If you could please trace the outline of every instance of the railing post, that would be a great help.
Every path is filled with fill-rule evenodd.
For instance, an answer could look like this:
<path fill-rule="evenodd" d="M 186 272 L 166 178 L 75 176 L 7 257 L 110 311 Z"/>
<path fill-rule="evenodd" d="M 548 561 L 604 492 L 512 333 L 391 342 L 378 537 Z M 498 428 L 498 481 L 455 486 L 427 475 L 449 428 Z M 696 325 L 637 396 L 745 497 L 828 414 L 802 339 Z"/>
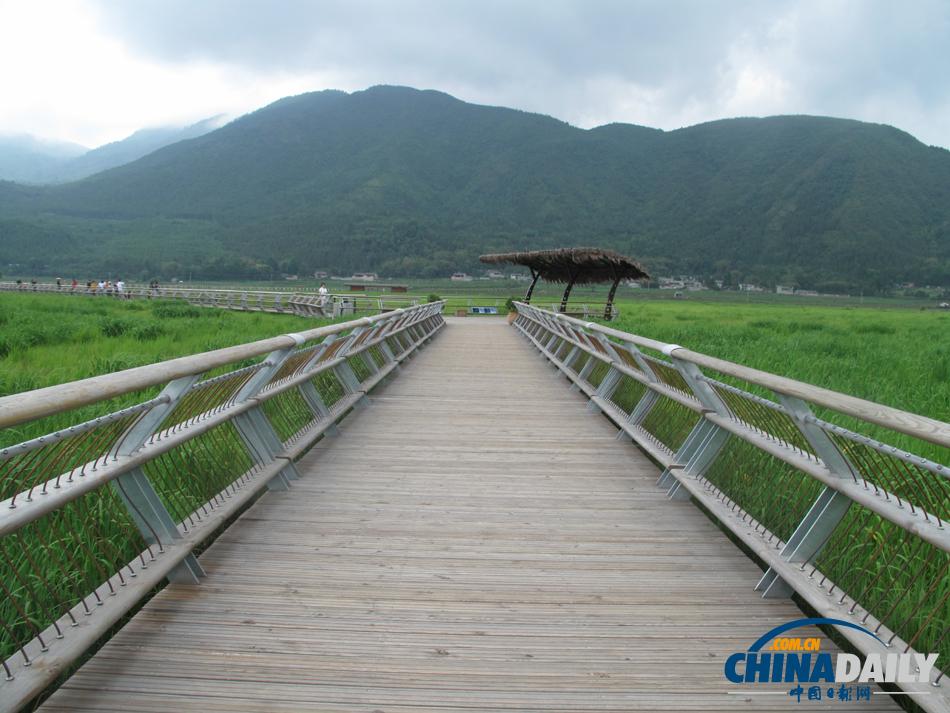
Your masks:
<path fill-rule="evenodd" d="M 174 540 L 182 538 L 177 525 L 143 470 L 137 467 L 113 481 L 112 485 L 144 539 L 150 545 L 156 545 L 162 549 L 173 546 Z M 166 402 L 151 409 L 133 423 L 118 440 L 113 452 L 113 456 L 128 456 L 138 451 L 155 432 L 181 399 L 187 394 L 202 375 L 198 374 L 177 379 L 168 384 L 158 398 L 167 398 Z M 168 573 L 167 578 L 172 583 L 196 585 L 206 575 L 193 553 L 189 553 L 183 561 Z"/>
<path fill-rule="evenodd" d="M 842 493 L 826 486 L 782 549 L 781 555 L 787 562 L 804 566 L 816 558 L 847 513 L 853 501 Z M 776 391 L 776 395 L 790 417 L 814 451 L 828 469 L 840 478 L 851 480 L 858 471 L 821 428 L 814 424 L 815 417 L 807 403 L 802 400 Z M 795 590 L 770 568 L 755 587 L 756 591 L 762 591 L 765 598 L 790 597 Z"/>
<path fill-rule="evenodd" d="M 313 414 L 319 419 L 328 418 L 329 410 L 326 406 L 320 394 L 309 380 L 298 385 L 298 391 Z M 303 374 L 313 368 L 327 350 L 336 340 L 337 335 L 331 334 L 321 344 L 321 348 L 315 350 L 311 358 L 298 371 Z M 336 436 L 340 433 L 336 424 L 332 422 L 324 431 L 324 435 Z"/>
<path fill-rule="evenodd" d="M 607 373 L 599 385 L 596 391 L 596 396 L 606 400 L 610 399 L 620 382 L 622 373 L 611 365 Z M 621 360 L 604 334 L 596 333 L 592 335 L 602 347 L 608 355 L 610 355 L 615 362 L 620 362 Z M 592 397 L 587 406 L 587 411 L 593 414 L 598 414 L 603 411 L 595 402 Z"/>
<path fill-rule="evenodd" d="M 575 345 L 562 361 L 562 367 L 559 367 L 555 375 L 557 377 L 562 376 L 567 379 L 567 376 L 562 369 L 566 368 L 570 368 L 576 360 L 581 350 Z"/>
<path fill-rule="evenodd" d="M 287 459 L 287 465 L 268 482 L 268 489 L 277 490 L 287 490 L 290 486 L 289 479 L 299 479 L 299 473 L 291 460 L 283 455 L 284 447 L 279 437 L 259 404 L 244 413 L 236 415 L 233 420 L 239 434 L 253 457 L 262 465 L 271 464 L 279 458 Z M 294 339 L 294 345 L 272 352 L 265 361 L 263 366 L 241 389 L 234 398 L 234 403 L 241 403 L 253 398 L 266 386 L 283 365 L 306 340 L 299 334 L 284 335 Z"/>
<path fill-rule="evenodd" d="M 361 385 L 358 378 L 345 360 L 331 369 L 346 393 L 351 394 L 356 394 L 360 392 Z M 349 336 L 347 342 L 336 355 L 340 356 L 344 356 L 360 334 L 367 328 L 360 327 L 353 330 Z M 371 400 L 364 392 L 354 405 L 355 409 L 364 409 L 371 405 Z"/>
<path fill-rule="evenodd" d="M 544 352 L 546 351 L 550 352 L 552 346 L 556 340 L 565 338 L 564 336 L 560 331 L 558 327 L 561 326 L 554 323 L 549 328 L 551 335 L 549 339 L 545 342 L 541 351 L 541 357 L 547 359 L 548 357 Z"/>
<path fill-rule="evenodd" d="M 673 462 L 661 475 L 657 483 L 659 487 L 669 488 L 668 496 L 674 500 L 689 500 L 691 496 L 686 488 L 682 487 L 680 480 L 673 474 L 673 470 L 682 470 L 682 477 L 690 476 L 696 478 L 703 476 L 716 460 L 731 435 L 702 416 L 673 457 Z M 683 378 L 690 390 L 703 406 L 703 414 L 712 412 L 727 418 L 732 417 L 732 413 L 728 406 L 704 379 L 703 375 L 696 365 L 678 359 L 672 354 L 680 346 L 673 344 L 665 347 L 663 351 Z"/>
<path fill-rule="evenodd" d="M 632 410 L 627 418 L 627 422 L 638 427 L 643 422 L 659 399 L 659 394 L 652 389 L 648 388 L 640 400 Z M 653 383 L 658 383 L 658 379 L 636 346 L 633 342 L 625 341 L 624 346 L 635 360 L 649 381 Z M 628 441 L 633 439 L 626 431 L 621 430 L 615 438 L 620 441 Z"/>

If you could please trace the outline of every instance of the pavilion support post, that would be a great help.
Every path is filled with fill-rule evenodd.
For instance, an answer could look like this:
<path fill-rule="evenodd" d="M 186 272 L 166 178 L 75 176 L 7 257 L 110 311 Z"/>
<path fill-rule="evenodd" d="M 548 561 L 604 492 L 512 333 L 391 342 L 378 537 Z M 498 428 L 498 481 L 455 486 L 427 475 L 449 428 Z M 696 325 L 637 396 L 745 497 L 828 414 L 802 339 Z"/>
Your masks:
<path fill-rule="evenodd" d="M 541 275 L 541 272 L 536 272 L 531 268 L 533 279 L 526 293 L 524 300 L 524 304 L 530 304 L 530 300 L 535 286 L 537 282 Z"/>
<path fill-rule="evenodd" d="M 562 313 L 566 312 L 566 308 L 569 296 L 574 285 L 577 275 L 572 274 L 571 279 L 567 286 L 563 295 L 561 304 L 560 308 L 560 312 Z"/>
<path fill-rule="evenodd" d="M 613 300 L 621 278 L 618 276 L 613 283 L 607 298 L 604 313 L 604 320 L 609 322 L 612 316 Z"/>

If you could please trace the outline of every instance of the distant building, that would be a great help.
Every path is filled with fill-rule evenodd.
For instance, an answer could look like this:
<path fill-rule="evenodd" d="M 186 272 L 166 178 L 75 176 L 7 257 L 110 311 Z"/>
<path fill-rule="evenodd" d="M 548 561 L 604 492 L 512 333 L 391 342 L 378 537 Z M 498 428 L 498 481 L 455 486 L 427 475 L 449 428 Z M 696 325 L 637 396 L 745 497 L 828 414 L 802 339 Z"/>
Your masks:
<path fill-rule="evenodd" d="M 776 285 L 776 293 L 781 294 L 794 294 L 795 291 L 793 287 L 789 287 L 780 285 Z"/>
<path fill-rule="evenodd" d="M 817 296 L 820 294 L 816 291 L 810 290 L 795 290 L 794 294 L 798 295 L 811 296 Z"/>
<path fill-rule="evenodd" d="M 487 277 L 490 279 L 504 279 L 505 275 L 501 272 L 496 270 L 487 270 Z"/>
<path fill-rule="evenodd" d="M 461 272 L 457 272 L 452 275 L 450 279 L 453 281 L 471 281 L 474 279 L 473 277 Z"/>
<path fill-rule="evenodd" d="M 377 273 L 371 272 L 355 272 L 351 277 L 345 279 L 355 280 L 374 281 L 378 279 Z"/>
<path fill-rule="evenodd" d="M 314 271 L 313 275 L 315 279 L 323 279 L 327 278 L 328 273 L 324 271 Z"/>

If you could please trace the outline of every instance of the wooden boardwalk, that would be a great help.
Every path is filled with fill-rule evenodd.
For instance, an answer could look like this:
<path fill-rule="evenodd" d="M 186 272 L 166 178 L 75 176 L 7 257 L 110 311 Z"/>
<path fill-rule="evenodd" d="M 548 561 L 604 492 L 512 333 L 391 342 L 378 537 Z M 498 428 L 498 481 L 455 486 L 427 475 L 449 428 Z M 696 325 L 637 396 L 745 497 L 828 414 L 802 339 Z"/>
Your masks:
<path fill-rule="evenodd" d="M 467 711 L 898 710 L 887 695 L 872 695 L 870 702 L 800 701 L 787 695 L 791 684 L 729 684 L 722 673 L 726 656 L 741 651 L 774 626 L 805 616 L 787 600 L 764 600 L 752 589 L 762 573 L 690 502 L 670 502 L 656 486 L 657 470 L 632 444 L 614 441 L 617 429 L 603 417 L 587 414 L 580 396 L 500 318 L 450 319 L 446 329 L 373 398 L 373 406 L 344 420 L 339 438 L 325 439 L 298 464 L 303 476 L 289 492 L 269 492 L 199 558 L 209 576 L 200 587 L 168 586 L 48 701 L 44 710 L 175 711 Z M 824 636 L 821 650 L 836 650 Z M 802 628 L 795 636 L 818 636 Z"/>

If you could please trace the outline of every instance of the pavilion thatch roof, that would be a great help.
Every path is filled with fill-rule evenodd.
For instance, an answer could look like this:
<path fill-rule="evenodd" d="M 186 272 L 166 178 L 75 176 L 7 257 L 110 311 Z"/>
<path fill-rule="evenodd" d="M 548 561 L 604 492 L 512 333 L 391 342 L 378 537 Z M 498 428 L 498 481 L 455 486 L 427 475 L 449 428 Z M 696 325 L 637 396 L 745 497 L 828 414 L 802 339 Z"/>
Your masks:
<path fill-rule="evenodd" d="M 562 248 L 562 249 L 481 255 L 480 260 L 484 263 L 494 265 L 509 263 L 528 267 L 543 280 L 548 282 L 570 284 L 614 283 L 626 279 L 639 280 L 650 276 L 642 265 L 631 259 L 613 251 L 594 248 Z"/>

